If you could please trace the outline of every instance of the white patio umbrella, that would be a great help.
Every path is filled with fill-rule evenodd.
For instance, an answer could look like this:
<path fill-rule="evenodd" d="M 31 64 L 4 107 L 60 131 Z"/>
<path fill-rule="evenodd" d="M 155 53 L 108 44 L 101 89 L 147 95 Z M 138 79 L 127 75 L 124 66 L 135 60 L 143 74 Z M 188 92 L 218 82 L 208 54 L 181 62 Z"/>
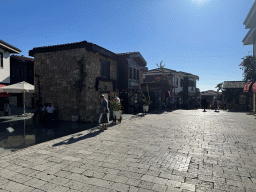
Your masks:
<path fill-rule="evenodd" d="M 21 82 L 11 85 L 3 87 L 0 88 L 0 92 L 18 93 L 23 93 L 24 103 L 24 116 L 25 114 L 25 93 L 34 93 L 34 85 L 32 85 L 24 81 L 22 82 Z"/>

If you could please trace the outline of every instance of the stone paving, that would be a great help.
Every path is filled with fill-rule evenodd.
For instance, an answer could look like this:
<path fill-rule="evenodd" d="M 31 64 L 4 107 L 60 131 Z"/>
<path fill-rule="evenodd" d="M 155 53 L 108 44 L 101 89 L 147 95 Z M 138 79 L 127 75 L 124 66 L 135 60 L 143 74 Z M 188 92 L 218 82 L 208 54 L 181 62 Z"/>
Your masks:
<path fill-rule="evenodd" d="M 160 191 L 158 192 L 220 191 L 256 192 L 256 116 L 239 113 L 222 111 L 218 113 L 209 110 L 205 113 L 200 110 L 177 110 L 173 112 L 165 112 L 157 114 L 149 114 L 128 119 L 117 125 L 109 127 L 107 131 L 100 131 L 96 128 L 60 138 L 40 144 L 0 157 L 0 191 L 55 191 L 66 192 L 89 191 L 93 192 L 102 191 L 113 192 L 118 191 L 145 192 Z"/>

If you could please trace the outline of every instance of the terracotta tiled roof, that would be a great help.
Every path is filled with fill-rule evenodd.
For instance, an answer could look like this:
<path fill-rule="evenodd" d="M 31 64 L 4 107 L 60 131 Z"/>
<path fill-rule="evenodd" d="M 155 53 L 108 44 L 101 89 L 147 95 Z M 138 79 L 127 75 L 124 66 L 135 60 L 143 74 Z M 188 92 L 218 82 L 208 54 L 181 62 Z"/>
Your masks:
<path fill-rule="evenodd" d="M 34 62 L 34 59 L 29 57 L 26 57 L 22 55 L 11 55 L 11 57 L 10 55 L 11 59 L 16 59 L 20 61 L 25 62 L 29 61 L 30 62 Z"/>
<path fill-rule="evenodd" d="M 80 42 L 70 43 L 66 44 L 52 45 L 50 46 L 36 47 L 29 51 L 29 56 L 34 56 L 35 53 L 53 52 L 56 51 L 67 50 L 71 49 L 84 48 L 89 51 L 95 52 L 99 52 L 99 54 L 103 55 L 106 57 L 110 57 L 110 58 L 115 60 L 116 54 L 104 48 L 92 43 L 90 43 L 86 41 L 82 41 Z"/>
<path fill-rule="evenodd" d="M 0 40 L 0 47 L 6 50 L 7 50 L 12 53 L 18 53 L 23 52 L 21 50 L 16 47 L 13 46 L 6 42 L 2 40 Z"/>

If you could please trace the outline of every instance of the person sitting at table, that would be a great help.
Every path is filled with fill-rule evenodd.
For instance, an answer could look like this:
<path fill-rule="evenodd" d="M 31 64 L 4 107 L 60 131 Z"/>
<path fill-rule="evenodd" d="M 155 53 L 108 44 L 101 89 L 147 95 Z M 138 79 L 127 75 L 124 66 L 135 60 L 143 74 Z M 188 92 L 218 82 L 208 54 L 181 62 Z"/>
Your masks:
<path fill-rule="evenodd" d="M 55 108 L 51 105 L 51 103 L 48 104 L 50 105 L 46 107 L 47 117 L 47 119 L 51 119 L 49 118 L 53 119 L 54 112 Z"/>

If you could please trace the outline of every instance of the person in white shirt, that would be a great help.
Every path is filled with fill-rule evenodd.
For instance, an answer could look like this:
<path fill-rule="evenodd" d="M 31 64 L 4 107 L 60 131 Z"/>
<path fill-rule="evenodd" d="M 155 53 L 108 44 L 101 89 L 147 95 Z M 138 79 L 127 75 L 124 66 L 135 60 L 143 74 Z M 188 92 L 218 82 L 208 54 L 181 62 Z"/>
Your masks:
<path fill-rule="evenodd" d="M 52 119 L 53 117 L 54 112 L 55 108 L 51 105 L 51 103 L 48 104 L 50 105 L 46 107 L 47 117 Z"/>
<path fill-rule="evenodd" d="M 47 109 L 48 105 L 46 102 L 45 104 L 41 111 L 44 112 L 46 112 L 46 107 Z"/>
<path fill-rule="evenodd" d="M 117 103 L 120 103 L 120 98 L 115 95 L 114 101 L 115 100 L 117 100 Z"/>

